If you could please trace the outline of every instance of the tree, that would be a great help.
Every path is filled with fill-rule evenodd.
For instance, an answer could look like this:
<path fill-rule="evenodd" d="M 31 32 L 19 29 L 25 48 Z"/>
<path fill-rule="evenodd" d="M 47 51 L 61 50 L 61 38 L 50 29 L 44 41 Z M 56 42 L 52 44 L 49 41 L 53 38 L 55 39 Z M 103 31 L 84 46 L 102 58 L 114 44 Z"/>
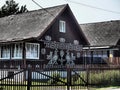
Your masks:
<path fill-rule="evenodd" d="M 26 7 L 26 5 L 19 7 L 19 4 L 17 3 L 13 0 L 7 0 L 4 5 L 0 8 L 0 17 L 9 16 L 10 15 L 17 14 L 25 12 L 29 12 L 28 11 Z"/>

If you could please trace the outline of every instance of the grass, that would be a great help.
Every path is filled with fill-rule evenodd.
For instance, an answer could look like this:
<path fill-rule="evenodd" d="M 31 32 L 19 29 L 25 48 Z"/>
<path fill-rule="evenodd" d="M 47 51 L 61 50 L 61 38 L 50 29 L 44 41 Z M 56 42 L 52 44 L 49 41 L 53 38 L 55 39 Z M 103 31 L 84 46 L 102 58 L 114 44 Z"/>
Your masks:
<path fill-rule="evenodd" d="M 31 90 L 65 90 L 68 88 L 65 86 L 42 86 L 38 87 L 31 87 Z M 1 90 L 27 90 L 27 87 L 25 87 L 21 86 L 23 87 L 18 86 L 20 87 L 14 86 L 6 86 L 8 87 L 3 87 L 3 89 L 0 89 Z M 103 87 L 105 88 L 91 88 L 88 90 L 109 90 L 116 89 L 120 90 L 120 88 L 118 87 L 105 87 L 107 88 Z M 87 90 L 87 88 L 86 87 L 82 87 L 78 86 L 80 87 L 75 87 L 73 88 L 72 86 L 71 90 Z"/>
<path fill-rule="evenodd" d="M 111 89 L 115 90 L 113 89 L 120 90 L 120 89 L 119 85 L 117 88 L 117 86 L 115 87 L 110 86 L 112 87 L 108 87 L 98 88 L 95 90 L 113 90 Z"/>
<path fill-rule="evenodd" d="M 100 88 L 102 86 L 119 86 L 120 84 L 120 71 L 106 71 L 102 72 L 99 72 L 94 74 L 93 72 L 90 76 L 89 82 L 92 84 L 96 84 L 98 86 L 99 84 Z"/>
<path fill-rule="evenodd" d="M 90 71 L 89 75 L 88 78 L 89 76 L 88 80 L 89 84 L 91 84 L 98 87 L 103 87 L 116 86 L 120 86 L 120 71 L 118 70 L 111 70 L 107 71 L 108 70 L 104 71 Z M 83 84 L 85 83 L 81 80 L 82 79 L 78 77 L 80 76 L 75 75 L 77 76 L 73 76 L 72 79 L 73 79 L 72 82 L 74 84 Z M 83 73 L 79 73 L 79 74 L 82 78 L 83 79 L 85 80 L 83 81 L 87 81 L 87 77 L 86 79 L 87 75 L 86 77 L 87 73 L 85 72 Z"/>

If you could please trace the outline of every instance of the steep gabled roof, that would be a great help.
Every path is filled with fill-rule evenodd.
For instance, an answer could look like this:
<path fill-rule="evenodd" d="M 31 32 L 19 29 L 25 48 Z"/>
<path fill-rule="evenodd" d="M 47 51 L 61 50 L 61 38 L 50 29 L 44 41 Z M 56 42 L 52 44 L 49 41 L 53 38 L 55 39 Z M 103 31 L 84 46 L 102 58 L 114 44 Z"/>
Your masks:
<path fill-rule="evenodd" d="M 0 19 L 0 42 L 4 42 L 13 41 L 22 40 L 32 38 L 36 38 L 42 35 L 45 31 L 55 19 L 68 5 L 66 4 L 67 5 L 62 5 L 48 8 L 44 9 L 43 9 L 32 11 L 29 12 L 16 15 L 12 15 L 7 17 L 1 18 Z"/>
<path fill-rule="evenodd" d="M 80 26 L 83 32 L 88 40 L 91 46 L 92 45 L 116 45 L 118 42 L 120 38 L 120 20 L 115 20 L 117 21 L 113 21 L 101 22 L 95 23 L 81 24 Z"/>

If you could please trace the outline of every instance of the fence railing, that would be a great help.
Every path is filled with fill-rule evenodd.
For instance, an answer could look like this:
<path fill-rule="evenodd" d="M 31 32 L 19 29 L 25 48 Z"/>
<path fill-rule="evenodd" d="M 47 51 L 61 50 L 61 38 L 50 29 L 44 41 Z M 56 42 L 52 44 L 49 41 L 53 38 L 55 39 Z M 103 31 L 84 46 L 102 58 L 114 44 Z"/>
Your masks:
<path fill-rule="evenodd" d="M 15 69 L 1 69 L 0 72 L 0 90 L 46 90 L 67 90 L 77 90 L 81 89 L 85 90 L 90 88 L 106 86 L 120 86 L 120 67 L 93 67 L 87 65 L 86 67 L 76 66 L 78 67 L 68 67 L 64 68 L 60 67 L 56 69 L 56 67 L 51 68 L 47 68 L 31 69 L 30 68 L 21 70 Z"/>

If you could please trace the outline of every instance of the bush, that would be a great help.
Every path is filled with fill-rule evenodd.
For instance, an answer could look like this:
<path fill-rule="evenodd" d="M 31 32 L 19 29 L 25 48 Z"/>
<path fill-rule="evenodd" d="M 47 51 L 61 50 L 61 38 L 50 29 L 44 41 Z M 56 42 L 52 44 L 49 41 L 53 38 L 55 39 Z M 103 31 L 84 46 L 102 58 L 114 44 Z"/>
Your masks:
<path fill-rule="evenodd" d="M 119 86 L 120 84 L 120 71 L 118 70 L 111 70 L 107 71 L 109 70 L 106 70 L 102 71 L 91 71 L 89 74 L 89 80 L 88 84 L 91 84 L 97 86 Z M 72 81 L 76 84 L 84 84 L 82 80 L 81 79 L 77 77 L 78 79 L 74 81 L 76 82 Z M 80 74 L 81 77 L 86 81 L 87 81 L 86 74 L 88 73 L 83 72 L 85 73 Z"/>
<path fill-rule="evenodd" d="M 118 85 L 120 82 L 119 83 L 120 77 L 120 72 L 119 71 L 115 71 L 111 70 L 112 71 L 104 71 L 100 72 L 93 74 L 95 73 L 91 73 L 90 78 L 90 82 L 88 83 L 102 86 L 106 86 L 113 85 L 111 86 L 115 85 Z"/>

